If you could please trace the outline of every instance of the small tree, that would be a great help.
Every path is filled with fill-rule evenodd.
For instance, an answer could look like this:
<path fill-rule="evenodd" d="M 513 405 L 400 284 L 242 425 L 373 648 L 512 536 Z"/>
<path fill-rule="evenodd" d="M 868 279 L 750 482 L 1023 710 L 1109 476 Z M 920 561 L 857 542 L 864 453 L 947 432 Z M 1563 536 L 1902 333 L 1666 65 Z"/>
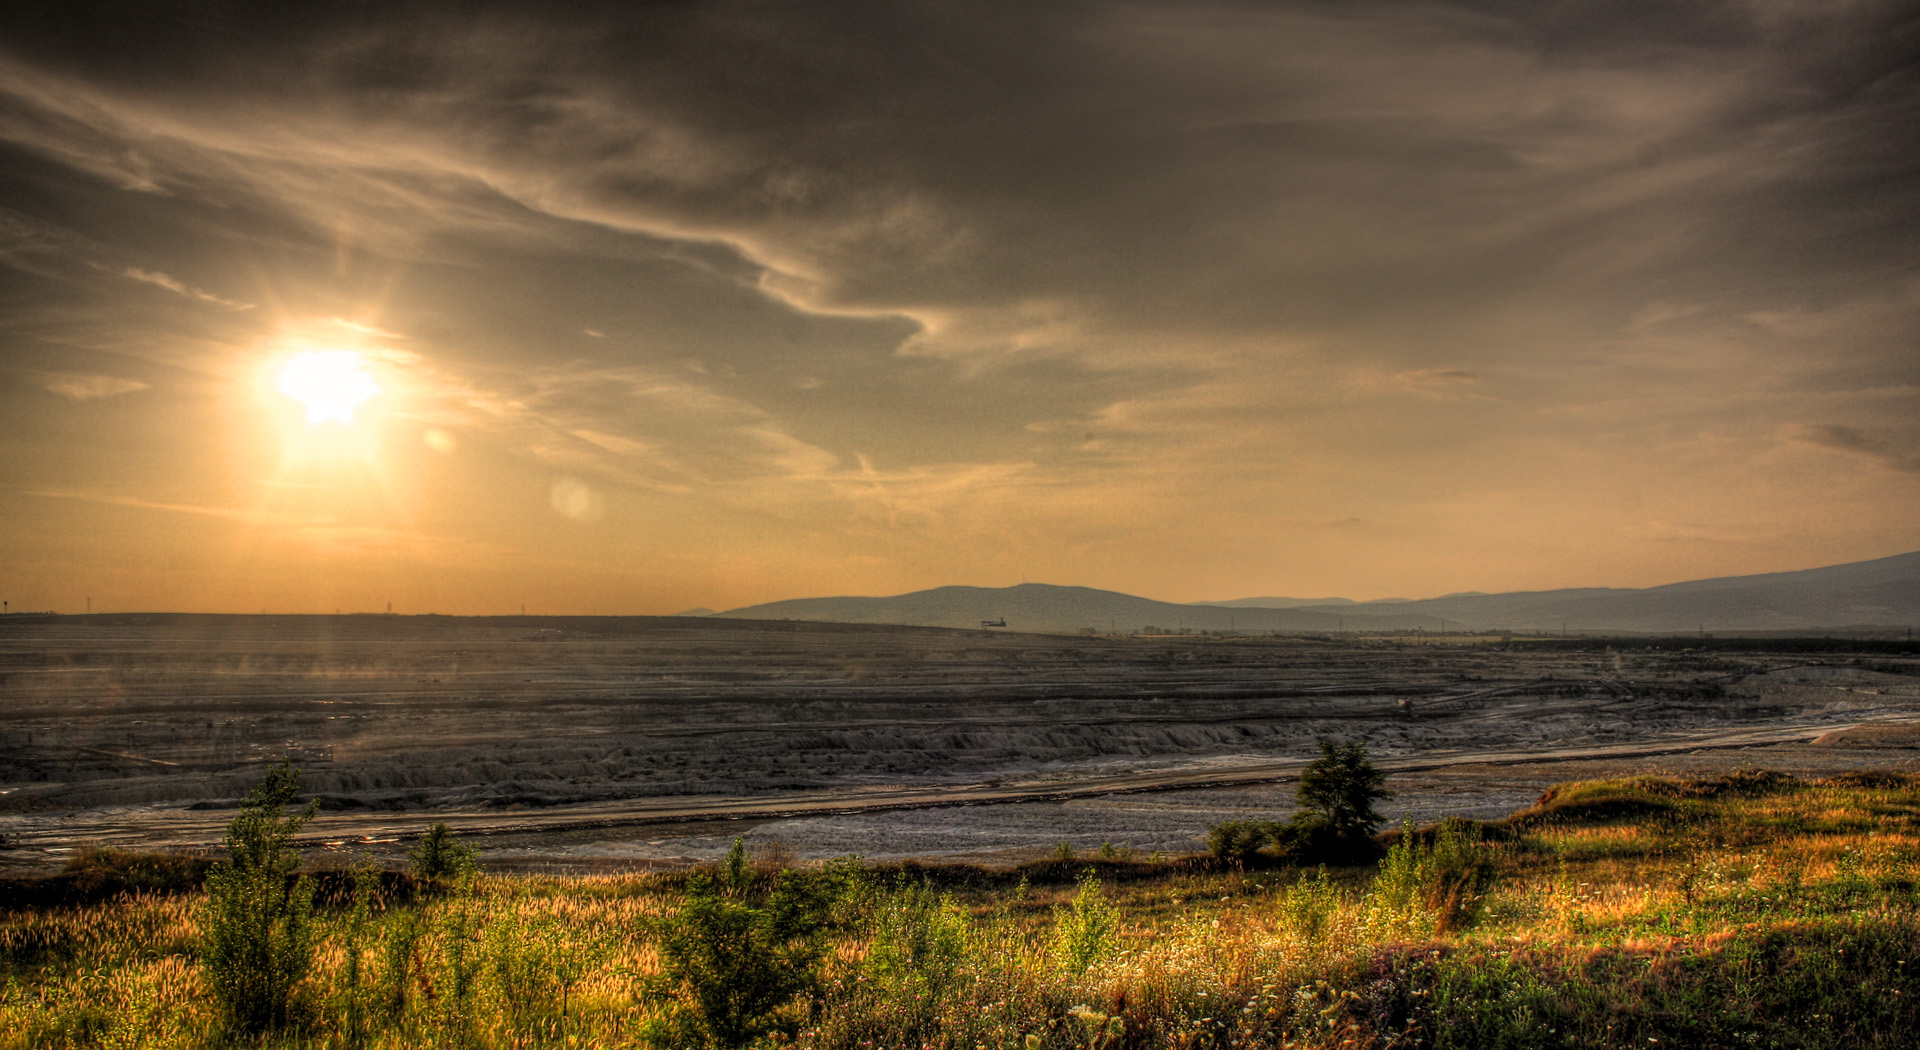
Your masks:
<path fill-rule="evenodd" d="M 1318 816 L 1333 834 L 1342 839 L 1368 838 L 1376 833 L 1384 819 L 1373 807 L 1376 801 L 1391 798 L 1393 793 L 1385 788 L 1385 775 L 1374 768 L 1369 759 L 1364 742 L 1352 741 L 1338 744 L 1322 738 L 1318 743 L 1322 756 L 1309 764 L 1302 773 L 1296 796 L 1300 808 Z"/>
<path fill-rule="evenodd" d="M 208 897 L 202 921 L 203 963 L 209 983 L 231 1029 L 252 1035 L 287 1024 L 294 989 L 308 971 L 313 955 L 313 936 L 309 922 L 314 887 L 303 877 L 293 878 L 300 860 L 290 844 L 294 835 L 318 810 L 317 800 L 295 815 L 285 811 L 298 793 L 297 771 L 287 759 L 270 769 L 229 825 L 223 843 L 229 857 L 212 867 L 206 883 Z"/>
<path fill-rule="evenodd" d="M 430 827 L 418 846 L 408 852 L 414 876 L 424 881 L 433 882 L 463 874 L 475 867 L 475 850 L 470 846 L 457 840 L 445 822 L 436 822 Z"/>
<path fill-rule="evenodd" d="M 1304 769 L 1296 796 L 1301 809 L 1288 824 L 1275 830 L 1275 839 L 1282 853 L 1296 863 L 1340 864 L 1372 861 L 1381 849 L 1372 837 L 1384 819 L 1373 807 L 1374 802 L 1392 796 L 1384 787 L 1385 777 L 1368 760 L 1364 744 L 1358 741 L 1337 744 L 1328 740 L 1318 742 L 1322 754 Z"/>
<path fill-rule="evenodd" d="M 665 977 L 681 993 L 682 1019 L 700 1041 L 719 1048 L 743 1048 L 768 1033 L 795 1027 L 782 1013 L 797 996 L 816 988 L 816 969 L 824 949 L 823 933 L 828 903 L 821 892 L 795 873 L 783 870 L 766 887 L 756 886 L 743 841 L 737 840 L 718 881 L 703 873 L 689 885 L 685 901 L 660 942 Z"/>

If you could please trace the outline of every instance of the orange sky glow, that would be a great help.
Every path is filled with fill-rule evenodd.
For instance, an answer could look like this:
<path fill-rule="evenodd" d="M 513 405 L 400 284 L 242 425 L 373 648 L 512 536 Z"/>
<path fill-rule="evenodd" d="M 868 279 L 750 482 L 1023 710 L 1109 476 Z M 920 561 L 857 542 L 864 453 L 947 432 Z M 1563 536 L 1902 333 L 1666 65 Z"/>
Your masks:
<path fill-rule="evenodd" d="M 430 5 L 288 20 L 127 9 L 112 26 L 70 24 L 51 11 L 0 16 L 0 589 L 13 610 L 321 612 L 661 614 L 809 596 L 1051 581 L 1187 602 L 1259 595 L 1374 597 L 1655 583 L 1880 558 L 1920 545 L 1920 84 L 1884 41 L 1914 36 L 1898 5 L 1751 4 L 1595 23 L 1528 5 L 1123 5 L 896 8 L 885 18 L 730 4 L 584 13 L 504 4 L 475 17 Z"/>

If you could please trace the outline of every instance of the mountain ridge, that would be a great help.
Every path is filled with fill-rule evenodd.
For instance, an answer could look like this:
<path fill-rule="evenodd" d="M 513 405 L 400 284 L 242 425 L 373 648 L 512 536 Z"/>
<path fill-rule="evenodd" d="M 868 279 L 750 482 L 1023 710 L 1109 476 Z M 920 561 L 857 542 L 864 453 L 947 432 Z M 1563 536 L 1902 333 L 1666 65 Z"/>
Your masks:
<path fill-rule="evenodd" d="M 1678 633 L 1698 630 L 1731 632 L 1896 629 L 1920 623 L 1920 551 L 1878 559 L 1795 571 L 1685 581 L 1648 588 L 1569 588 L 1489 594 L 1465 591 L 1431 599 L 1356 602 L 1346 599 L 1239 599 L 1226 602 L 1172 603 L 1090 587 L 1029 583 L 1001 588 L 952 585 L 887 597 L 848 596 L 792 599 L 719 612 L 721 618 L 780 619 L 976 628 L 984 621 L 1005 620 L 1009 629 L 1045 633 L 1171 631 L 1316 633 L 1460 629 L 1480 630 Z M 1251 605 L 1262 600 L 1286 605 Z"/>

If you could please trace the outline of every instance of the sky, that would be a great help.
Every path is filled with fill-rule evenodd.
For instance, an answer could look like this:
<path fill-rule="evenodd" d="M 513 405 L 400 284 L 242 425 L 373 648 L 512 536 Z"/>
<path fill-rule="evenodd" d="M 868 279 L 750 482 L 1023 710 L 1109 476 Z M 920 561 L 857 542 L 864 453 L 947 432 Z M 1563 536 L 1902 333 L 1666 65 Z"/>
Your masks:
<path fill-rule="evenodd" d="M 528 613 L 668 613 L 798 597 L 1050 581 L 1191 602 L 1257 595 L 1380 597 L 1664 582 L 1843 563 L 1920 548 L 1920 12 L 1895 2 L 970 2 L 960 3 L 26 3 L 0 13 L 0 594 L 13 610 Z"/>

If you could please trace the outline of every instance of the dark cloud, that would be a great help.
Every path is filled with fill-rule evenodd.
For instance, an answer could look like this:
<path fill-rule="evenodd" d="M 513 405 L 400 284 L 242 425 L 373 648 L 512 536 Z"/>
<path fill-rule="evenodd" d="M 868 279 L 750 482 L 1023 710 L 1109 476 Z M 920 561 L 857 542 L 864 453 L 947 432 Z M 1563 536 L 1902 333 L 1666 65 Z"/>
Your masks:
<path fill-rule="evenodd" d="M 1863 455 L 1881 463 L 1894 470 L 1909 473 L 1920 473 L 1920 449 L 1910 435 L 1897 436 L 1884 432 L 1870 432 L 1856 427 L 1832 424 L 1807 426 L 1801 433 L 1802 439 L 1820 446 Z"/>
<path fill-rule="evenodd" d="M 435 424 L 498 427 L 501 443 L 593 482 L 697 492 L 786 515 L 811 500 L 882 506 L 887 519 L 968 503 L 1039 509 L 1032 529 L 1086 536 L 1181 505 L 1256 537 L 1259 523 L 1448 514 L 1477 538 L 1476 518 L 1554 514 L 1592 523 L 1560 478 L 1603 476 L 1631 501 L 1692 498 L 1706 477 L 1736 493 L 1803 469 L 1766 460 L 1822 445 L 1907 462 L 1878 441 L 1911 405 L 1920 321 L 1920 17 L 1908 3 L 1369 2 L 1354 3 L 398 4 L 85 3 L 10 7 L 0 18 L 0 285 L 15 376 L 138 374 L 154 393 L 85 404 L 161 402 L 168 385 L 138 362 L 214 375 L 275 338 L 275 325 L 336 316 L 378 323 L 435 376 Z M 1797 526 L 1745 520 L 1718 532 L 1790 541 Z M 1860 517 L 1885 546 L 1920 540 L 1886 515 Z M 1779 421 L 1841 419 L 1861 427 L 1814 427 L 1783 443 Z"/>

